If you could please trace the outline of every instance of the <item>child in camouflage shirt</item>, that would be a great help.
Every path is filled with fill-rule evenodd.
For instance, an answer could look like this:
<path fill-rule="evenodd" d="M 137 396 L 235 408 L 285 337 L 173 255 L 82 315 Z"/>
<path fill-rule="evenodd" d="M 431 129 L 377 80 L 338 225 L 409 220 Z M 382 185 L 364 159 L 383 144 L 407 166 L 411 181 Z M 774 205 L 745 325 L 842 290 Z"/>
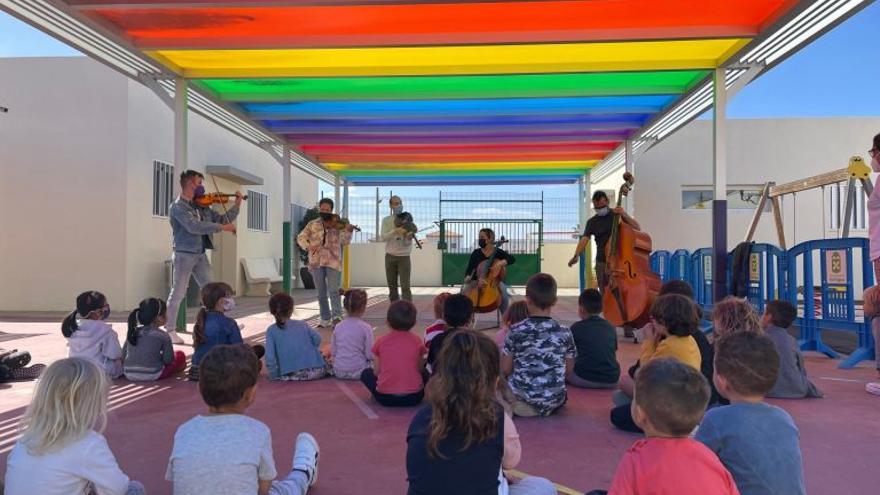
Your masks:
<path fill-rule="evenodd" d="M 541 273 L 530 277 L 526 287 L 526 297 L 530 317 L 511 327 L 503 345 L 502 372 L 508 379 L 509 386 L 515 398 L 512 408 L 514 415 L 525 417 L 548 416 L 562 406 L 567 399 L 565 380 L 566 375 L 572 372 L 576 352 L 572 333 L 549 316 L 556 302 L 557 284 L 551 275 Z"/>

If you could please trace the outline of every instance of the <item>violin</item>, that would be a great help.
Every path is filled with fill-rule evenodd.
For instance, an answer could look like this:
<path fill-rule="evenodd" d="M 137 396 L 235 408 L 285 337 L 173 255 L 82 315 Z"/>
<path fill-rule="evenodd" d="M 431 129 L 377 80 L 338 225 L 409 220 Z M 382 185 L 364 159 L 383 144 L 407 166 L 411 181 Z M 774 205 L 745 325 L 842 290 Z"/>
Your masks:
<path fill-rule="evenodd" d="M 334 213 L 329 220 L 324 220 L 324 225 L 326 228 L 338 230 L 347 230 L 351 226 L 352 230 L 359 232 L 362 230 L 358 226 L 353 224 L 352 225 L 348 218 L 344 218 L 339 215 Z M 323 216 L 321 218 L 323 221 Z"/>
<path fill-rule="evenodd" d="M 501 284 L 506 276 L 506 266 L 501 264 L 496 258 L 498 248 L 509 241 L 503 236 L 498 240 L 494 242 L 495 249 L 490 257 L 478 265 L 476 272 L 478 280 L 470 283 L 463 293 L 472 300 L 475 313 L 490 313 L 496 311 L 500 306 L 502 301 Z"/>
<path fill-rule="evenodd" d="M 603 313 L 605 318 L 615 326 L 629 325 L 640 328 L 649 322 L 650 308 L 658 294 L 661 286 L 660 277 L 650 269 L 650 256 L 652 249 L 652 241 L 649 235 L 624 222 L 619 214 L 614 213 L 611 237 L 606 246 L 606 264 L 608 272 L 608 281 L 603 293 Z M 620 189 L 617 200 L 617 207 L 621 207 L 622 199 L 632 190 L 634 183 L 634 176 L 627 171 L 623 176 L 624 182 Z"/>
<path fill-rule="evenodd" d="M 422 249 L 422 245 L 416 236 L 418 230 L 410 213 L 406 212 L 402 212 L 396 215 L 394 222 L 396 228 L 401 228 L 405 230 L 407 234 L 411 234 L 414 241 L 418 249 Z"/>
<path fill-rule="evenodd" d="M 209 207 L 215 204 L 222 204 L 224 205 L 231 200 L 235 201 L 236 194 L 221 193 L 217 192 L 218 193 L 207 193 L 201 196 L 195 197 L 193 198 L 193 202 L 200 207 Z M 243 194 L 242 199 L 247 201 L 247 196 Z"/>

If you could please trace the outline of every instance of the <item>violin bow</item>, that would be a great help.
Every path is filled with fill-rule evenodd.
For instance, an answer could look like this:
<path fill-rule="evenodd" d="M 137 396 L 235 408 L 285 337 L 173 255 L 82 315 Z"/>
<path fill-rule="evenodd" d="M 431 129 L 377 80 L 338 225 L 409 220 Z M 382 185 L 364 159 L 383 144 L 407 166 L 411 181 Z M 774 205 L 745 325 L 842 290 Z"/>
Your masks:
<path fill-rule="evenodd" d="M 228 214 L 228 210 L 226 207 L 224 202 L 220 202 L 221 205 L 224 211 L 224 216 L 226 220 L 227 224 L 231 223 Z M 219 188 L 218 184 L 216 182 L 216 178 L 213 174 L 211 177 L 217 194 L 221 194 Z M 237 229 L 233 233 L 233 235 L 237 235 Z"/>

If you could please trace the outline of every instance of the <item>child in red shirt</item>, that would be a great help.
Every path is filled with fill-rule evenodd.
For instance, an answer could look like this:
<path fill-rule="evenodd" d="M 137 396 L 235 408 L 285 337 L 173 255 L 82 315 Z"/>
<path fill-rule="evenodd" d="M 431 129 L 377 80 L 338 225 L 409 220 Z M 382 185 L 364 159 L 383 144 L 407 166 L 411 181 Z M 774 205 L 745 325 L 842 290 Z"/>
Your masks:
<path fill-rule="evenodd" d="M 612 481 L 609 495 L 740 495 L 732 476 L 713 452 L 689 436 L 701 419 L 709 400 L 710 390 L 708 383 L 699 371 L 672 358 L 660 358 L 651 361 L 639 370 L 636 376 L 634 400 L 632 404 L 633 419 L 645 432 L 647 438 L 637 441 L 622 458 Z"/>
<path fill-rule="evenodd" d="M 391 332 L 377 340 L 372 347 L 373 367 L 365 369 L 361 375 L 361 381 L 368 389 L 378 403 L 388 407 L 408 407 L 418 405 L 424 398 L 424 385 L 427 375 L 424 370 L 424 358 L 426 351 L 422 338 L 409 332 L 415 326 L 417 314 L 415 306 L 410 301 L 398 300 L 390 305 L 387 314 L 387 322 Z"/>
<path fill-rule="evenodd" d="M 429 326 L 425 330 L 425 344 L 430 350 L 431 341 L 438 335 L 447 330 L 448 326 L 444 318 L 444 305 L 446 301 L 452 294 L 448 292 L 443 292 L 434 297 L 433 306 L 434 315 L 436 320 Z"/>

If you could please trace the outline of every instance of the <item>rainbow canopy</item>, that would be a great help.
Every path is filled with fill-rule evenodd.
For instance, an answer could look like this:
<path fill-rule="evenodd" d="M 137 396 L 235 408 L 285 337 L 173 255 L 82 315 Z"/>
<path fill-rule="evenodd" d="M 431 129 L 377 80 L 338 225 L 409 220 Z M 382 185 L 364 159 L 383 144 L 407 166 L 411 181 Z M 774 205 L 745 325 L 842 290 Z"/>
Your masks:
<path fill-rule="evenodd" d="M 193 84 L 201 92 L 248 118 L 318 163 L 354 183 L 409 184 L 458 183 L 553 183 L 574 181 L 706 81 L 714 69 L 728 65 L 819 1 L 771 0 L 547 0 L 543 1 L 419 0 L 188 0 L 66 0 L 66 12 Z"/>

